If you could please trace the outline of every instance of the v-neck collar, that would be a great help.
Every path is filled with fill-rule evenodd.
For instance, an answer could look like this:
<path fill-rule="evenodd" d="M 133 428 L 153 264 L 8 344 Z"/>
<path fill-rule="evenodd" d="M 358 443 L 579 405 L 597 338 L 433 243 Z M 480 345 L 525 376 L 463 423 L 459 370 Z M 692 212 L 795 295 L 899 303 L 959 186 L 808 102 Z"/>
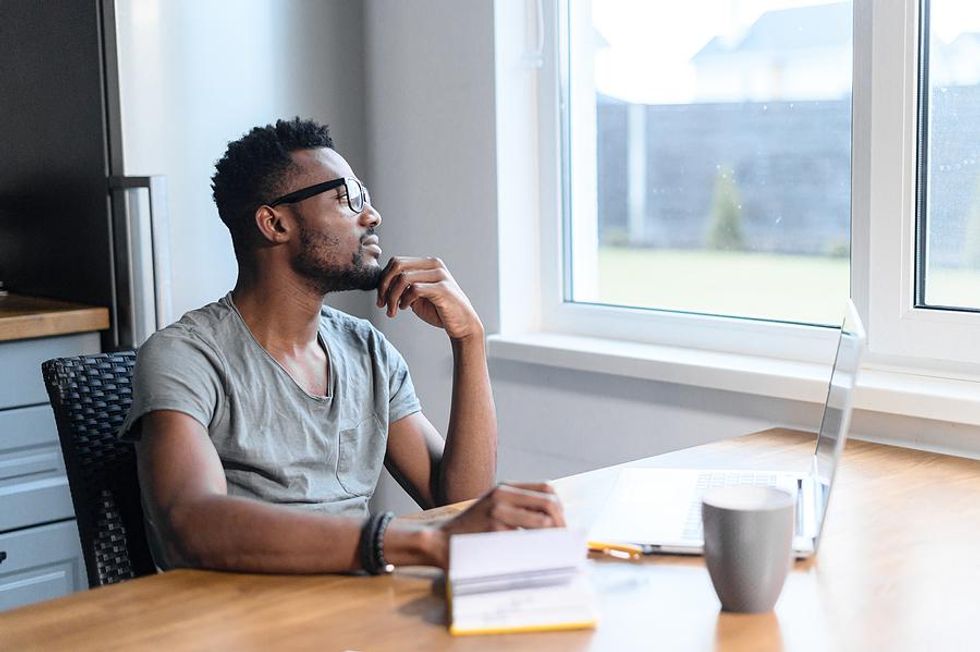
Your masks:
<path fill-rule="evenodd" d="M 321 396 L 313 395 L 302 386 L 283 366 L 256 338 L 247 324 L 233 300 L 231 291 L 226 296 L 228 303 L 232 309 L 239 323 L 252 342 L 264 355 L 270 361 L 285 375 L 294 386 L 308 398 L 318 401 L 331 401 L 333 396 L 334 363 L 328 347 L 321 331 L 321 324 L 317 328 L 317 340 L 324 352 L 327 360 L 327 396 Z"/>

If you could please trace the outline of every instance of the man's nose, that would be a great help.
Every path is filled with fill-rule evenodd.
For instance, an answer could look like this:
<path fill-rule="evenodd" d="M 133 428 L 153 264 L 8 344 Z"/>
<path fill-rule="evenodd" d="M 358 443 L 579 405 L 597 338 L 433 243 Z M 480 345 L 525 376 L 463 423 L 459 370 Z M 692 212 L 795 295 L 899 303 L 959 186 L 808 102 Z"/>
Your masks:
<path fill-rule="evenodd" d="M 383 222 L 380 214 L 371 204 L 365 204 L 365 207 L 361 214 L 362 222 L 366 227 L 375 228 Z"/>

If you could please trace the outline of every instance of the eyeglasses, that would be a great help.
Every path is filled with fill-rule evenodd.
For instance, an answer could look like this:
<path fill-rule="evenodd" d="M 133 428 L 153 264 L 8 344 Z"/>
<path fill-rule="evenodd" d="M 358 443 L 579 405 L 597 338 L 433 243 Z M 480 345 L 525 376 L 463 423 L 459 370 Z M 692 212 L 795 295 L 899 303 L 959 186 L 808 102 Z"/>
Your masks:
<path fill-rule="evenodd" d="M 346 177 L 320 183 L 291 192 L 266 204 L 271 207 L 287 204 L 297 203 L 316 195 L 343 186 L 345 190 L 348 207 L 355 213 L 359 213 L 363 211 L 366 204 L 370 204 L 370 196 L 366 187 L 353 177 Z"/>

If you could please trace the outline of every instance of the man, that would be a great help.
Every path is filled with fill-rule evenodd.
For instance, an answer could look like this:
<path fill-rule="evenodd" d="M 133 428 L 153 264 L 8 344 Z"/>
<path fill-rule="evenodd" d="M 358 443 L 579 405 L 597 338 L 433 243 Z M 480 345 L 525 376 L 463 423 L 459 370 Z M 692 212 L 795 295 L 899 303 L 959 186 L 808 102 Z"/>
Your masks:
<path fill-rule="evenodd" d="M 382 221 L 365 188 L 333 145 L 327 127 L 297 118 L 257 128 L 231 144 L 217 164 L 212 186 L 220 217 L 230 230 L 240 273 L 234 291 L 153 335 L 140 349 L 133 378 L 134 402 L 121 433 L 137 442 L 138 465 L 152 553 L 159 567 L 190 566 L 257 572 L 328 572 L 360 570 L 377 573 L 403 563 L 448 566 L 448 537 L 463 532 L 565 525 L 559 503 L 547 484 L 495 485 L 496 423 L 485 354 L 483 323 L 443 263 L 435 258 L 392 258 L 383 269 L 376 228 Z M 445 443 L 421 411 L 405 361 L 371 324 L 322 305 L 328 292 L 372 289 L 389 318 L 406 309 L 449 335 L 454 359 L 454 381 L 449 429 Z M 421 525 L 367 512 L 383 464 L 423 508 L 479 497 L 463 514 L 437 525 Z"/>

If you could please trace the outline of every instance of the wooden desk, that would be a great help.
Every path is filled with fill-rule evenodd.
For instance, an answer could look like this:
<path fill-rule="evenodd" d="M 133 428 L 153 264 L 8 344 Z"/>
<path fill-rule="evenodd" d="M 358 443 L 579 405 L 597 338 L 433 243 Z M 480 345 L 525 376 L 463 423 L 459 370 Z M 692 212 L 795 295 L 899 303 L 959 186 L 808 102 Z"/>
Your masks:
<path fill-rule="evenodd" d="M 0 648 L 8 650 L 53 649 L 90 650 L 122 649 L 189 650 L 478 650 L 523 649 L 545 651 L 658 649 L 663 650 L 977 650 L 980 613 L 980 462 L 852 441 L 844 455 L 819 558 L 795 565 L 772 615 L 721 614 L 702 559 L 660 556 L 634 563 L 597 558 L 594 579 L 600 598 L 600 625 L 595 631 L 457 638 L 447 634 L 445 604 L 433 581 L 440 573 L 429 569 L 401 569 L 390 577 L 304 576 L 269 576 L 177 570 L 0 614 Z M 630 466 L 733 466 L 786 469 L 804 469 L 813 446 L 813 435 L 783 431 L 767 432 L 647 459 Z M 572 521 L 580 521 L 599 508 L 616 470 L 605 469 L 555 481 Z"/>

